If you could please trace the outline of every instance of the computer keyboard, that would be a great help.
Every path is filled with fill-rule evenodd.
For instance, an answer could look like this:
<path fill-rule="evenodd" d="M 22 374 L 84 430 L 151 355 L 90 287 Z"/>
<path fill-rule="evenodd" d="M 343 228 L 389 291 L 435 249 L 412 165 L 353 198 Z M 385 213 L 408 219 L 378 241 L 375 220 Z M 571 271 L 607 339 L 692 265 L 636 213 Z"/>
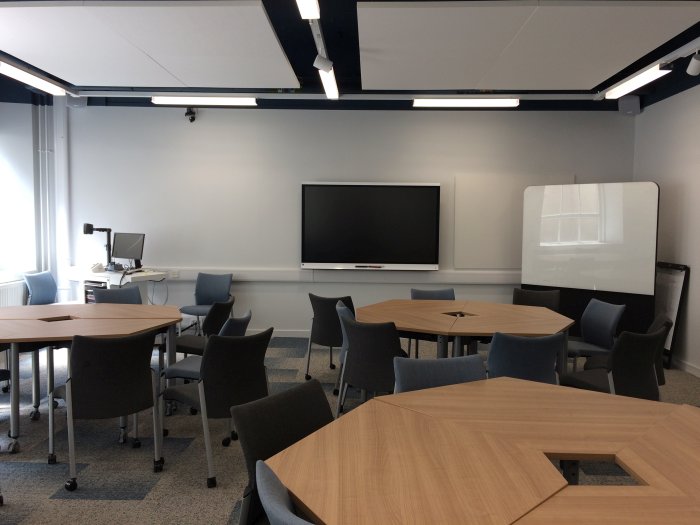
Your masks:
<path fill-rule="evenodd" d="M 142 272 L 145 270 L 138 268 L 140 269 L 130 269 L 125 272 L 128 276 L 129 275 L 136 273 Z"/>

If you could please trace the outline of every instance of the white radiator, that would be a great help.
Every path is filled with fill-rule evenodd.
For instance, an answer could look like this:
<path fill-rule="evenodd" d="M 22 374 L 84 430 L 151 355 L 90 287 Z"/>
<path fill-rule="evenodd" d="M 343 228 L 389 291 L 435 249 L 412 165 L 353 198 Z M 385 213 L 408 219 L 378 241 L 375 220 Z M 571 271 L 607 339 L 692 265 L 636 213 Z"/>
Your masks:
<path fill-rule="evenodd" d="M 9 306 L 16 306 L 23 305 L 25 301 L 25 285 L 24 281 L 13 281 L 15 282 L 0 283 L 0 307 Z"/>

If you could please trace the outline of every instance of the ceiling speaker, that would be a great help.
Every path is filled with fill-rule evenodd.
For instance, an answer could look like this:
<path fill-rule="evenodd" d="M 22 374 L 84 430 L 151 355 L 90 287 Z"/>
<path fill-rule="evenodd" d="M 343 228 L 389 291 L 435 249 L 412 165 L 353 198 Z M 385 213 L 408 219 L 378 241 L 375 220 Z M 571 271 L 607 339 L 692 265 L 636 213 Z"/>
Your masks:
<path fill-rule="evenodd" d="M 632 116 L 640 114 L 641 111 L 640 106 L 640 100 L 639 96 L 635 95 L 626 95 L 618 98 L 618 110 L 621 114 Z"/>

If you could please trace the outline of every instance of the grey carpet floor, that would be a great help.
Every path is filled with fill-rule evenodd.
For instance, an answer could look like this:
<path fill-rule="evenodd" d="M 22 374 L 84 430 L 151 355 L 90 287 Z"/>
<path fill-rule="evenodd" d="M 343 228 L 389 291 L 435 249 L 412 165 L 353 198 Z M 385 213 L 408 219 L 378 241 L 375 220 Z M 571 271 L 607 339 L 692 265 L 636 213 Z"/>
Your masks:
<path fill-rule="evenodd" d="M 56 452 L 59 462 L 55 465 L 47 465 L 48 425 L 46 398 L 42 400 L 41 419 L 30 422 L 28 415 L 31 408 L 31 366 L 28 354 L 21 361 L 21 452 L 14 454 L 7 454 L 9 418 L 9 394 L 0 394 L 0 482 L 5 504 L 0 509 L 0 523 L 6 525 L 17 524 L 66 523 L 109 524 L 146 523 L 221 524 L 236 523 L 240 498 L 247 483 L 247 475 L 241 450 L 237 442 L 223 448 L 220 442 L 227 432 L 227 422 L 212 419 L 211 426 L 218 487 L 211 489 L 206 488 L 206 464 L 200 416 L 190 415 L 187 407 L 181 407 L 164 422 L 170 433 L 164 441 L 165 468 L 158 474 L 152 472 L 153 448 L 150 411 L 140 416 L 141 448 L 117 444 L 117 420 L 79 421 L 76 426 L 76 443 L 79 489 L 71 493 L 62 486 L 68 476 L 67 436 L 63 403 L 57 410 Z M 304 380 L 306 339 L 273 338 L 266 358 L 272 393 L 284 390 Z M 700 405 L 700 379 L 677 369 L 667 372 L 667 385 L 662 387 L 662 401 Z M 618 466 L 591 462 L 581 466 L 581 483 L 626 484 L 633 482 Z M 311 363 L 311 374 L 322 382 L 334 411 L 336 400 L 332 393 L 337 371 L 328 369 L 328 351 L 314 346 Z M 65 378 L 66 351 L 56 351 L 57 383 Z M 421 341 L 421 357 L 435 356 L 435 346 Z M 345 409 L 350 410 L 359 403 L 356 393 L 351 393 Z"/>

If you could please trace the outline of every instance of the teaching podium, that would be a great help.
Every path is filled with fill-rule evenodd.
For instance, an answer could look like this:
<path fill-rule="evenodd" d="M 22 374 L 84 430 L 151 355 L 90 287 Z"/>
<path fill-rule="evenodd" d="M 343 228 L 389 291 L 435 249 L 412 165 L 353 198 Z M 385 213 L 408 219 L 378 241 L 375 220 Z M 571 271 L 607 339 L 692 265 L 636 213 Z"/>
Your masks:
<path fill-rule="evenodd" d="M 127 271 L 99 272 L 93 272 L 80 267 L 71 267 L 69 271 L 69 281 L 78 282 L 78 290 L 83 296 L 86 303 L 94 302 L 94 296 L 93 291 L 97 288 L 107 289 L 114 288 L 119 288 L 127 286 L 138 286 L 140 290 L 143 304 L 149 304 L 147 287 L 149 282 L 159 282 L 167 279 L 167 273 L 151 269 L 144 269 L 131 273 Z"/>

